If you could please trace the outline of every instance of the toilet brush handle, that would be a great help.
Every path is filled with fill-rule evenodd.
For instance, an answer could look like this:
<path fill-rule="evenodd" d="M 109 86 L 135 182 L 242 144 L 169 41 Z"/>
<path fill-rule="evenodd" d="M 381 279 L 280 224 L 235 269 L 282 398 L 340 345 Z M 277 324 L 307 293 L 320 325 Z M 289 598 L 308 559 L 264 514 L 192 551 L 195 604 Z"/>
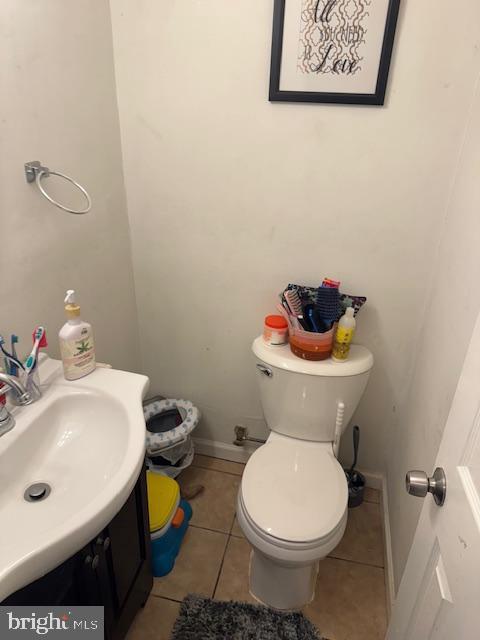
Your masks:
<path fill-rule="evenodd" d="M 352 465 L 350 469 L 350 473 L 352 473 L 353 472 L 355 468 L 357 463 L 359 443 L 360 437 L 360 430 L 359 428 L 356 424 L 353 428 L 353 441 L 354 457 Z"/>

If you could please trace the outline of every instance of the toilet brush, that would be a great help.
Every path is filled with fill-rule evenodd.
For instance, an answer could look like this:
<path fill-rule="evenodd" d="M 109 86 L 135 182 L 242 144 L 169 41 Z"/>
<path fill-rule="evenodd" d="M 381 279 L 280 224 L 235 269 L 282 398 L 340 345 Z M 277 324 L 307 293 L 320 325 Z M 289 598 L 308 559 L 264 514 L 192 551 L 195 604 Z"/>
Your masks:
<path fill-rule="evenodd" d="M 348 502 L 348 507 L 351 508 L 359 506 L 363 501 L 365 483 L 365 479 L 363 475 L 355 469 L 357 463 L 360 434 L 360 429 L 357 425 L 353 427 L 353 440 L 354 458 L 351 467 L 347 470 L 344 471 L 347 479 L 349 495 Z"/>

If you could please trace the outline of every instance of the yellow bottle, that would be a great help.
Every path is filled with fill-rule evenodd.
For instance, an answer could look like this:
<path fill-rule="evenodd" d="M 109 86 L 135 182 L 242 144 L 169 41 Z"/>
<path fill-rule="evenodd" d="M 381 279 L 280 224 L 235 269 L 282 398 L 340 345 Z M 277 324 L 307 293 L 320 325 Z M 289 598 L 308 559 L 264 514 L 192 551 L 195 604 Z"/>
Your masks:
<path fill-rule="evenodd" d="M 345 362 L 348 358 L 350 347 L 354 334 L 356 326 L 356 322 L 354 316 L 354 307 L 348 307 L 345 313 L 340 320 L 336 331 L 332 353 L 333 360 L 340 362 Z"/>

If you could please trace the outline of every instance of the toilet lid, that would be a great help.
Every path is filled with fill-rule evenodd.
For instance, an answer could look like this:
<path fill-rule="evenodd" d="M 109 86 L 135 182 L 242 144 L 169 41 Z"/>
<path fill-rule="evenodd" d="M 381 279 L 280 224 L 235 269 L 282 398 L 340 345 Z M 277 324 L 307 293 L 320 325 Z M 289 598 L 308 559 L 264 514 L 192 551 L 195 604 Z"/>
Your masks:
<path fill-rule="evenodd" d="M 269 535 L 282 540 L 297 542 L 308 542 L 318 540 L 327 536 L 338 526 L 346 510 L 348 499 L 348 490 L 344 471 L 332 453 L 331 444 L 307 442 L 283 437 L 268 442 L 257 450 L 248 461 L 242 479 L 242 499 L 249 516 L 258 527 Z"/>

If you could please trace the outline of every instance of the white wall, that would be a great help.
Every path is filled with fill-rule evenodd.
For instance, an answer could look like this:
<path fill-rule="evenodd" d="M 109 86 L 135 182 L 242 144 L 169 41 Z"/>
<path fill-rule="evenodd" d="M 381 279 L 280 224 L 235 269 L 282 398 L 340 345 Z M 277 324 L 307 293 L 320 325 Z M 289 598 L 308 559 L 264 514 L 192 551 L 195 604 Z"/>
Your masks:
<path fill-rule="evenodd" d="M 65 288 L 77 288 L 85 319 L 94 325 L 98 359 L 111 362 L 117 367 L 134 368 L 138 366 L 138 341 L 128 225 L 126 212 L 112 53 L 111 29 L 108 0 L 83 0 L 77 3 L 58 0 L 2 0 L 0 7 L 0 197 L 0 332 L 8 337 L 11 332 L 20 333 L 24 350 L 30 350 L 32 329 L 37 324 L 46 324 L 50 353 L 58 356 L 57 333 L 64 320 L 63 299 Z M 88 188 L 94 202 L 91 214 L 74 216 L 60 211 L 43 199 L 35 187 L 24 182 L 23 163 L 37 159 L 59 171 L 73 176 Z M 79 203 L 72 191 L 62 189 L 51 177 L 44 185 L 75 204 Z"/>
<path fill-rule="evenodd" d="M 189 397 L 200 406 L 205 417 L 198 436 L 229 442 L 236 422 L 247 425 L 256 436 L 266 433 L 256 390 L 250 354 L 251 339 L 261 331 L 264 314 L 275 310 L 276 295 L 289 281 L 317 285 L 325 275 L 341 279 L 345 291 L 368 295 L 369 303 L 359 317 L 358 340 L 371 348 L 377 360 L 367 392 L 356 416 L 362 427 L 361 466 L 381 471 L 392 430 L 397 428 L 397 412 L 407 389 L 431 265 L 431 254 L 437 240 L 472 85 L 475 3 L 469 2 L 452 23 L 450 6 L 432 0 L 403 2 L 388 100 L 385 109 L 318 105 L 269 104 L 267 94 L 273 2 L 152 1 L 111 0 L 116 71 L 143 361 L 155 392 Z M 441 34 L 448 32 L 456 50 L 441 46 Z M 344 455 L 351 455 L 350 437 L 344 437 Z"/>
<path fill-rule="evenodd" d="M 416 363 L 407 400 L 395 435 L 388 468 L 388 482 L 396 582 L 399 583 L 423 502 L 406 495 L 403 481 L 404 473 L 409 469 L 420 469 L 432 473 L 437 453 L 470 338 L 480 307 L 480 263 L 478 246 L 480 233 L 480 90 L 478 86 L 471 107 L 471 116 L 466 132 L 436 261 L 434 277 L 418 343 Z M 477 52 L 477 70 L 480 71 L 480 56 Z M 480 14 L 477 21 L 480 31 Z"/>

